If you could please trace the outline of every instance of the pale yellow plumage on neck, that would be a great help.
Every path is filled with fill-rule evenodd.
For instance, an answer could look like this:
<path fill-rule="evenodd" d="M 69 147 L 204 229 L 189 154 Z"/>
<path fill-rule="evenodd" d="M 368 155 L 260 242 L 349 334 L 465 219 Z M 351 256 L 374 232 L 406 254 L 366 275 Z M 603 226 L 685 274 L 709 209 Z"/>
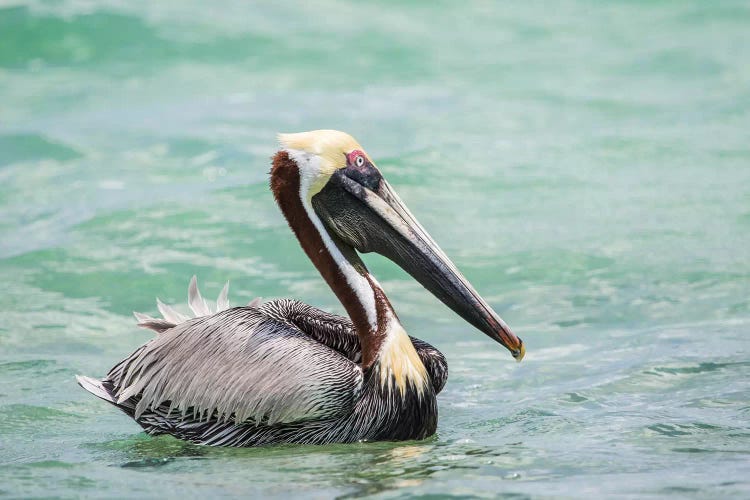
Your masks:
<path fill-rule="evenodd" d="M 406 393 L 407 385 L 412 385 L 421 397 L 429 380 L 425 367 L 416 351 L 410 338 L 399 322 L 394 317 L 389 321 L 387 336 L 379 352 L 380 384 L 386 387 L 394 383 L 402 396 Z"/>

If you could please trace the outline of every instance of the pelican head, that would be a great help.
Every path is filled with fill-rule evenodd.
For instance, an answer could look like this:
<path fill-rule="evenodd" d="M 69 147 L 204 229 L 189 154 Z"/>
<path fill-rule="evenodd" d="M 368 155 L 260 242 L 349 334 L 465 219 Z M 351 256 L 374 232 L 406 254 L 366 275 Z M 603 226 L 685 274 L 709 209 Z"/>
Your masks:
<path fill-rule="evenodd" d="M 343 256 L 357 269 L 365 269 L 355 253 L 376 252 L 395 262 L 441 301 L 469 323 L 508 349 L 519 362 L 526 352 L 523 343 L 477 292 L 420 224 L 400 199 L 369 156 L 353 137 L 345 133 L 331 130 L 318 130 L 293 134 L 280 134 L 279 139 L 282 149 L 299 169 L 298 185 L 294 185 L 305 208 L 321 224 Z M 277 186 L 274 190 L 280 203 L 278 192 L 283 188 Z"/>

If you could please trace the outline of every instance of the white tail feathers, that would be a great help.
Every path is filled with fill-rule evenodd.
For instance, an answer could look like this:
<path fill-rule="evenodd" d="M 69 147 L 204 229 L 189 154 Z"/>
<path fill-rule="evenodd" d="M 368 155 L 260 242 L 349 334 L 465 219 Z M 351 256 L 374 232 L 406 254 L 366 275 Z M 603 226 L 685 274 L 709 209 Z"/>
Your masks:
<path fill-rule="evenodd" d="M 214 311 L 211 304 L 203 298 L 199 290 L 195 274 L 191 279 L 188 289 L 188 305 L 195 318 L 214 314 L 229 309 L 230 305 L 228 298 L 229 282 L 224 285 L 216 301 L 216 307 Z M 163 318 L 154 318 L 144 314 L 136 312 L 133 313 L 138 323 L 138 326 L 156 331 L 160 333 L 192 318 L 179 312 L 171 306 L 163 303 L 157 297 L 157 307 Z M 247 305 L 250 307 L 258 307 L 261 303 L 261 298 L 255 298 Z"/>
<path fill-rule="evenodd" d="M 162 315 L 165 320 L 170 322 L 174 324 L 178 324 L 183 322 L 191 318 L 178 312 L 171 307 L 163 303 L 157 297 L 157 307 L 159 311 Z"/>
<path fill-rule="evenodd" d="M 155 319 L 147 315 L 137 312 L 133 312 L 134 315 L 138 323 L 144 323 L 152 320 Z"/>
<path fill-rule="evenodd" d="M 228 292 L 229 286 L 229 282 L 227 282 L 222 289 L 216 301 L 217 312 L 220 311 L 225 310 L 229 308 Z"/>
<path fill-rule="evenodd" d="M 79 385 L 92 394 L 102 399 L 111 403 L 115 403 L 115 399 L 113 397 L 103 386 L 101 381 L 90 377 L 80 375 L 76 375 L 76 379 Z"/>
<path fill-rule="evenodd" d="M 191 279 L 188 290 L 188 305 L 196 317 L 204 316 L 212 314 L 212 312 L 208 304 L 201 295 L 197 285 L 197 279 L 195 275 Z"/>

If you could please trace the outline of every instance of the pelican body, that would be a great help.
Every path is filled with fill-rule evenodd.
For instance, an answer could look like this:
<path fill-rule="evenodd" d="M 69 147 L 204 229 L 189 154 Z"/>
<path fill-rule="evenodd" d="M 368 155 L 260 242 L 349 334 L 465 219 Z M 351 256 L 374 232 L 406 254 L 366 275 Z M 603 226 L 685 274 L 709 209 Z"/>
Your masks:
<path fill-rule="evenodd" d="M 472 287 L 404 205 L 359 144 L 344 132 L 320 130 L 279 136 L 281 148 L 273 158 L 270 184 L 274 197 L 301 246 L 344 307 L 349 318 L 334 315 L 290 299 L 251 302 L 248 306 L 229 308 L 226 285 L 213 309 L 201 295 L 194 277 L 189 286 L 189 304 L 196 316 L 190 319 L 158 301 L 163 320 L 136 313 L 140 326 L 156 331 L 156 336 L 110 370 L 104 380 L 78 376 L 80 386 L 128 414 L 151 435 L 168 434 L 194 443 L 219 446 L 255 446 L 279 443 L 321 444 L 366 441 L 423 439 L 436 432 L 438 413 L 436 397 L 445 384 L 448 372 L 445 358 L 436 348 L 407 334 L 384 291 L 357 254 L 375 251 L 395 262 L 466 321 L 507 348 L 519 362 L 525 354 L 523 343 Z"/>

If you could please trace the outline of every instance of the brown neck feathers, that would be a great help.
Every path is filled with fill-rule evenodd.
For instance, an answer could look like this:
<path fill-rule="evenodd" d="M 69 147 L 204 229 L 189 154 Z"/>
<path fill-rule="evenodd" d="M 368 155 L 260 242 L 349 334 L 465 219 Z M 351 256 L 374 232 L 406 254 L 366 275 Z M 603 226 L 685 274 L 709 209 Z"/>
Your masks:
<path fill-rule="evenodd" d="M 353 250 L 342 243 L 334 235 L 328 234 L 341 251 L 359 262 L 357 268 L 362 270 L 374 293 L 377 315 L 377 329 L 372 330 L 365 307 L 349 284 L 341 268 L 329 251 L 321 236 L 308 215 L 303 205 L 300 193 L 300 175 L 299 168 L 286 152 L 280 151 L 274 156 L 271 172 L 270 186 L 276 200 L 290 227 L 298 239 L 303 249 L 345 308 L 357 331 L 362 349 L 362 366 L 367 369 L 374 363 L 379 349 L 385 337 L 386 313 L 390 305 L 382 290 L 377 286 L 366 273 L 366 269 Z"/>

